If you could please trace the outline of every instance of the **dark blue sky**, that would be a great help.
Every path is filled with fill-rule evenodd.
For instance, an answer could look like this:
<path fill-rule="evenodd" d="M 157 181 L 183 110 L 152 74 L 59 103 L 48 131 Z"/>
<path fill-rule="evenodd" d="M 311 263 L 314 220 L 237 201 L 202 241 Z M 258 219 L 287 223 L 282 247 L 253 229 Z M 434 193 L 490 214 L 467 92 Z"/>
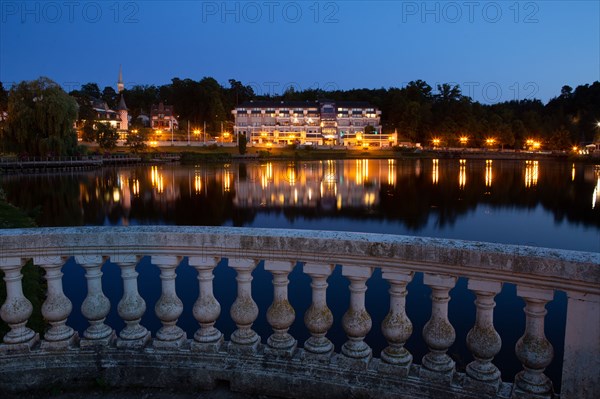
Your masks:
<path fill-rule="evenodd" d="M 0 80 L 7 86 L 14 82 L 48 76 L 69 90 L 88 82 L 116 86 L 119 64 L 123 65 L 125 84 L 166 84 L 172 77 L 199 79 L 210 75 L 225 85 L 230 77 L 251 85 L 260 94 L 281 92 L 292 84 L 297 89 L 316 88 L 400 87 L 412 80 L 423 79 L 433 86 L 444 81 L 459 84 L 465 94 L 485 103 L 535 97 L 545 101 L 557 95 L 564 84 L 575 86 L 600 80 L 600 2 L 596 1 L 373 1 L 246 1 L 242 2 L 202 1 L 165 2 L 161 1 L 45 1 L 29 2 L 0 0 Z"/>

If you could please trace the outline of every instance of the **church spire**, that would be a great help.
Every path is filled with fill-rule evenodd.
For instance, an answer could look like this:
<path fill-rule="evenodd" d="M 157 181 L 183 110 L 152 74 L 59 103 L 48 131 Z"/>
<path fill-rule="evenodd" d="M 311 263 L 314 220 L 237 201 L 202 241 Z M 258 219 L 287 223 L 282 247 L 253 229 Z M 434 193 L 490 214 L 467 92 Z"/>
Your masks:
<path fill-rule="evenodd" d="M 119 71 L 119 75 L 117 87 L 118 89 L 118 93 L 120 93 L 124 90 L 124 86 L 122 74 L 122 67 L 120 64 Z"/>

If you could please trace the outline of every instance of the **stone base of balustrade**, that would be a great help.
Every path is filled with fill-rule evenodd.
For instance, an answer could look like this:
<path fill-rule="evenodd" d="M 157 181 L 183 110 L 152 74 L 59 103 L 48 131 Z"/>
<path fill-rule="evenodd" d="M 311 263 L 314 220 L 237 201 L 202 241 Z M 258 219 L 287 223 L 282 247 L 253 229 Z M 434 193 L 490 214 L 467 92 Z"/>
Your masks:
<path fill-rule="evenodd" d="M 81 338 L 79 344 L 82 349 L 100 347 L 109 347 L 115 345 L 117 338 L 116 333 L 113 331 L 110 335 L 104 338 L 98 339 L 91 339 Z"/>
<path fill-rule="evenodd" d="M 336 363 L 342 367 L 352 370 L 367 370 L 372 359 L 372 354 L 362 358 L 355 358 L 347 356 L 343 354 L 340 354 L 334 357 Z"/>
<path fill-rule="evenodd" d="M 273 358 L 290 359 L 294 357 L 297 352 L 297 344 L 295 344 L 289 348 L 273 348 L 268 345 L 264 347 L 264 353 L 267 358 Z"/>
<path fill-rule="evenodd" d="M 258 353 L 262 349 L 262 345 L 259 340 L 255 342 L 248 344 L 238 344 L 231 341 L 227 343 L 227 352 L 234 354 L 246 354 L 253 355 Z"/>
<path fill-rule="evenodd" d="M 497 393 L 500 388 L 501 384 L 501 380 L 492 381 L 486 382 L 476 380 L 472 378 L 467 375 L 465 377 L 463 386 L 467 389 L 476 392 L 481 392 L 492 395 Z"/>
<path fill-rule="evenodd" d="M 154 338 L 152 341 L 152 348 L 160 350 L 183 350 L 190 349 L 190 342 L 184 334 L 181 337 L 175 340 L 169 341 L 161 340 Z"/>
<path fill-rule="evenodd" d="M 201 353 L 217 353 L 222 350 L 224 340 L 222 336 L 218 341 L 213 342 L 209 343 L 203 343 L 192 340 L 191 345 L 191 351 Z"/>
<path fill-rule="evenodd" d="M 540 394 L 533 393 L 524 391 L 515 384 L 513 387 L 510 398 L 513 399 L 555 399 L 559 397 L 550 391 L 550 393 Z"/>
<path fill-rule="evenodd" d="M 42 350 L 49 351 L 62 351 L 71 349 L 75 349 L 79 347 L 80 340 L 77 332 L 75 332 L 69 339 L 60 341 L 52 341 L 42 340 L 40 347 Z"/>
<path fill-rule="evenodd" d="M 406 377 L 409 375 L 411 368 L 411 364 L 403 365 L 398 365 L 387 363 L 381 360 L 378 365 L 377 370 L 381 373 L 402 377 Z"/>
<path fill-rule="evenodd" d="M 3 344 L 5 343 L 0 344 L 0 354 L 5 355 L 3 354 L 30 352 L 35 345 L 40 341 L 39 335 L 37 332 L 31 339 L 25 342 L 20 343 L 16 344 Z"/>
<path fill-rule="evenodd" d="M 451 383 L 454 377 L 455 373 L 455 367 L 447 371 L 436 371 L 430 370 L 422 366 L 420 367 L 419 377 L 426 380 L 434 381 L 449 384 Z"/>
<path fill-rule="evenodd" d="M 463 389 L 464 375 L 460 374 L 450 383 L 435 381 L 419 377 L 421 366 L 413 365 L 408 375 L 381 373 L 380 359 L 373 359 L 369 368 L 357 371 L 338 362 L 336 355 L 330 364 L 308 364 L 300 359 L 301 349 L 293 359 L 272 359 L 263 353 L 235 356 L 228 352 L 208 353 L 202 354 L 191 351 L 172 350 L 156 351 L 149 349 L 141 351 L 122 350 L 115 347 L 106 347 L 102 351 L 72 350 L 45 352 L 35 345 L 29 353 L 20 353 L 0 356 L 0 391 L 3 399 L 20 399 L 19 392 L 33 392 L 35 388 L 41 392 L 49 386 L 79 392 L 79 396 L 84 396 L 87 388 L 97 389 L 97 380 L 105 381 L 109 388 L 143 387 L 160 389 L 167 388 L 198 396 L 200 391 L 213 389 L 226 381 L 232 391 L 255 396 L 260 395 L 294 399 L 346 399 L 352 397 L 375 399 L 403 399 L 410 398 L 449 399 L 507 399 L 511 392 L 511 384 L 503 383 L 498 393 L 489 395 L 476 391 Z"/>
<path fill-rule="evenodd" d="M 331 363 L 333 358 L 333 347 L 331 350 L 323 353 L 318 353 L 310 352 L 304 349 L 300 349 L 298 355 L 301 360 L 309 362 L 327 364 Z"/>
<path fill-rule="evenodd" d="M 117 348 L 122 349 L 138 350 L 143 348 L 149 343 L 151 339 L 151 335 L 149 331 L 141 338 L 137 339 L 129 340 L 118 338 L 116 344 Z"/>

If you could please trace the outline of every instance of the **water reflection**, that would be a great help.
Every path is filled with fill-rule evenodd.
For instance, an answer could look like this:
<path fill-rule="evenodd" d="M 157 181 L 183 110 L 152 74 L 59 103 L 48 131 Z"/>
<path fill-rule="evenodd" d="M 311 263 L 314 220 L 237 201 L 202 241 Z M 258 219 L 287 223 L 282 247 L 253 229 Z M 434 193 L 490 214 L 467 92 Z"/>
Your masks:
<path fill-rule="evenodd" d="M 545 215 L 556 223 L 580 224 L 600 230 L 600 166 L 545 161 L 455 160 L 362 160 L 358 159 L 299 162 L 260 162 L 182 166 L 171 164 L 121 168 L 107 168 L 87 173 L 44 175 L 3 175 L 1 183 L 11 201 L 36 216 L 37 224 L 44 226 L 75 225 L 150 224 L 264 226 L 282 214 L 289 223 L 281 227 L 291 227 L 299 219 L 315 221 L 311 228 L 331 228 L 327 218 L 352 221 L 345 229 L 363 231 L 366 221 L 396 221 L 408 230 L 418 232 L 425 228 L 438 230 L 452 225 L 483 205 L 489 218 L 490 209 L 517 209 L 532 210 L 542 206 Z M 385 228 L 384 232 L 399 232 Z"/>
<path fill-rule="evenodd" d="M 539 161 L 526 160 L 525 163 L 525 187 L 529 188 L 537 185 L 539 176 Z"/>
<path fill-rule="evenodd" d="M 486 160 L 485 163 L 485 184 L 486 188 L 491 188 L 493 181 L 493 160 Z M 490 192 L 486 192 L 487 195 Z"/>
<path fill-rule="evenodd" d="M 460 163 L 459 174 L 459 188 L 464 189 L 466 185 L 466 160 L 462 159 L 458 162 Z"/>

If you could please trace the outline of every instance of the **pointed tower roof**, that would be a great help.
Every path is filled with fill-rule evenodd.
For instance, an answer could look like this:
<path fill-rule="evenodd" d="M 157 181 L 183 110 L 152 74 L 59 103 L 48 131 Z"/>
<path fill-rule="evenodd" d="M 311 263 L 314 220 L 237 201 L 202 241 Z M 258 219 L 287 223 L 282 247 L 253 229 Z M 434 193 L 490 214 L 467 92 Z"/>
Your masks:
<path fill-rule="evenodd" d="M 119 104 L 117 108 L 118 111 L 123 110 L 127 110 L 127 107 L 125 103 L 124 96 L 122 95 L 121 94 Z"/>
<path fill-rule="evenodd" d="M 117 87 L 118 89 L 118 93 L 120 93 L 123 91 L 124 87 L 123 79 L 122 74 L 122 65 L 120 65 L 119 70 L 119 74 Z"/>

